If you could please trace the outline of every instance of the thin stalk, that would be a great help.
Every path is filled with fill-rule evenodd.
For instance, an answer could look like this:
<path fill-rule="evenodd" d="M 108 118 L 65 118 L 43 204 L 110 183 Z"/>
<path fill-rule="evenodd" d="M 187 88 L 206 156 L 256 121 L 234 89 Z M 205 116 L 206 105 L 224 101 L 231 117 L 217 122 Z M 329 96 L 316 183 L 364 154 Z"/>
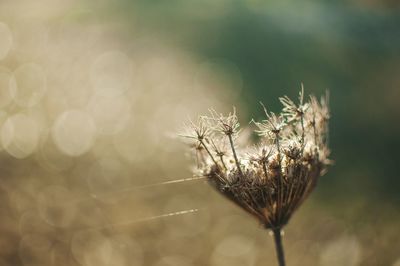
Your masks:
<path fill-rule="evenodd" d="M 267 170 L 266 163 L 265 161 L 262 161 L 262 165 L 266 180 L 268 179 L 268 174 Z"/>
<path fill-rule="evenodd" d="M 281 158 L 280 147 L 279 138 L 279 134 L 276 134 L 276 143 L 278 154 L 279 168 L 281 168 Z"/>
<path fill-rule="evenodd" d="M 304 147 L 305 132 L 304 121 L 304 114 L 301 114 L 301 119 L 302 135 L 301 137 L 302 141 L 302 146 Z"/>
<path fill-rule="evenodd" d="M 238 160 L 236 152 L 234 146 L 232 136 L 231 134 L 226 135 L 228 136 L 230 143 L 233 154 L 235 161 L 237 167 L 239 172 L 240 176 L 243 177 L 243 173 L 240 167 L 240 164 Z"/>
<path fill-rule="evenodd" d="M 301 143 L 301 154 L 303 154 L 305 146 L 305 134 L 304 119 L 304 114 L 301 114 L 301 126 L 302 130 Z"/>
<path fill-rule="evenodd" d="M 316 126 L 315 115 L 315 111 L 313 114 L 313 119 L 312 123 L 313 127 L 314 141 L 315 144 L 318 148 L 319 146 L 319 145 L 317 137 L 317 131 Z M 315 149 L 317 154 L 317 157 L 319 157 L 319 154 L 318 149 Z"/>
<path fill-rule="evenodd" d="M 227 170 L 226 164 L 225 163 L 223 159 L 224 153 L 219 149 L 218 148 L 212 139 L 210 139 L 212 145 L 214 149 L 217 156 L 219 157 L 222 164 L 225 170 Z"/>
<path fill-rule="evenodd" d="M 279 170 L 278 179 L 277 198 L 278 196 L 277 205 L 277 210 L 276 217 L 278 221 L 280 221 L 282 213 L 281 210 L 282 210 L 283 200 L 283 195 L 284 189 L 283 191 L 282 172 L 282 164 L 281 159 L 282 161 L 280 149 L 279 134 L 276 134 L 276 143 L 278 152 Z"/>
<path fill-rule="evenodd" d="M 317 145 L 318 147 L 319 144 L 317 140 L 317 136 L 316 125 L 315 112 L 313 112 L 313 118 L 312 123 L 313 129 L 314 139 L 315 145 Z"/>
<path fill-rule="evenodd" d="M 284 250 L 283 247 L 281 235 L 281 230 L 280 228 L 276 228 L 272 230 L 273 232 L 274 239 L 276 251 L 278 261 L 278 265 L 281 266 L 285 266 Z"/>
<path fill-rule="evenodd" d="M 220 159 L 221 162 L 224 167 L 225 170 L 227 170 L 226 164 L 225 163 L 223 159 L 223 155 L 219 155 Z"/>
<path fill-rule="evenodd" d="M 203 147 L 204 147 L 206 151 L 209 155 L 212 160 L 217 167 L 218 169 L 219 167 L 219 165 L 218 164 L 212 155 L 208 148 L 205 144 L 203 140 L 199 139 L 199 141 Z"/>

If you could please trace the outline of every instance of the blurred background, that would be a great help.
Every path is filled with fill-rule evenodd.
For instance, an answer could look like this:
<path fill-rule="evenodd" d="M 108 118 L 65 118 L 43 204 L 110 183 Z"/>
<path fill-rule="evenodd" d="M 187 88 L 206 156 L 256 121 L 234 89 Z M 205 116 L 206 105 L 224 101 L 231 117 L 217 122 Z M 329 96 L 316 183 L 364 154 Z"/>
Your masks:
<path fill-rule="evenodd" d="M 335 163 L 321 180 L 316 190 L 295 215 L 285 230 L 284 242 L 288 265 L 400 265 L 400 178 L 398 169 L 400 141 L 400 4 L 392 0 L 291 1 L 229 0 L 178 1 L 136 0 L 68 0 L 18 1 L 2 0 L 0 7 L 0 265 L 114 266 L 275 265 L 276 261 L 272 237 L 250 217 L 215 193 L 203 180 L 171 181 L 191 178 L 193 162 L 186 148 L 175 136 L 186 119 L 206 112 L 211 107 L 224 112 L 236 105 L 243 126 L 252 118 L 260 119 L 263 114 L 258 102 L 262 101 L 272 111 L 280 111 L 279 96 L 296 97 L 303 81 L 307 93 L 319 95 L 330 89 L 332 118 L 330 125 L 331 156 Z"/>

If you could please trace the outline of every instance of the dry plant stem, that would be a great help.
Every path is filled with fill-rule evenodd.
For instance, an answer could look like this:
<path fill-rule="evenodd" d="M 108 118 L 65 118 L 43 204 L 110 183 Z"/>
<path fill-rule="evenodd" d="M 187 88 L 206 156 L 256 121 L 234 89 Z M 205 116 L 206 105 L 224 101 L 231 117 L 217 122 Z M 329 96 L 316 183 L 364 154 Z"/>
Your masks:
<path fill-rule="evenodd" d="M 233 141 L 232 136 L 231 134 L 228 134 L 228 136 L 230 143 L 233 155 L 239 172 L 241 177 L 243 177 L 243 173 L 241 169 L 239 161 L 235 150 Z"/>
<path fill-rule="evenodd" d="M 279 168 L 281 168 L 281 161 L 280 146 L 279 139 L 279 135 L 280 134 L 276 133 L 276 141 L 275 139 L 278 153 L 278 156 Z"/>
<path fill-rule="evenodd" d="M 275 228 L 274 230 L 273 228 L 273 233 L 275 245 L 278 262 L 278 265 L 281 266 L 285 266 L 284 250 L 283 247 L 281 235 L 281 229 L 279 228 Z"/>
<path fill-rule="evenodd" d="M 216 166 L 217 168 L 218 166 L 218 165 L 211 153 L 208 148 L 205 144 L 204 141 L 199 139 L 199 140 L 201 144 L 205 149 L 206 151 L 209 155 L 212 160 Z"/>
<path fill-rule="evenodd" d="M 221 162 L 225 170 L 227 170 L 226 164 L 225 163 L 223 159 L 223 155 L 219 155 L 220 159 Z"/>
<path fill-rule="evenodd" d="M 301 118 L 302 135 L 301 138 L 302 146 L 304 146 L 305 131 L 304 124 L 304 116 L 302 113 Z"/>
<path fill-rule="evenodd" d="M 315 113 L 313 113 L 312 127 L 313 127 L 314 143 L 318 144 L 317 138 L 316 125 L 315 117 Z"/>

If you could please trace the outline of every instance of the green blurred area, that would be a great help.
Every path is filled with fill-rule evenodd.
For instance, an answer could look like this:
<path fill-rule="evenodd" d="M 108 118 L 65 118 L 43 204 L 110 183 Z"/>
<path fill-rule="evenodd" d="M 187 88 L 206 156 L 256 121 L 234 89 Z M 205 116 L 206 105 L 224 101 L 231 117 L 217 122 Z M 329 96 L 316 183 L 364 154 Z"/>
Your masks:
<path fill-rule="evenodd" d="M 332 2 L 328 1 L 272 1 L 267 3 L 254 1 L 118 1 L 111 9 L 103 10 L 105 16 L 135 26 L 131 39 L 144 35 L 161 36 L 180 49 L 192 52 L 210 60 L 227 61 L 236 65 L 242 73 L 243 87 L 239 100 L 249 107 L 249 116 L 257 118 L 262 115 L 258 102 L 262 101 L 273 110 L 278 111 L 280 107 L 277 98 L 283 94 L 295 96 L 300 87 L 300 83 L 304 83 L 307 92 L 320 96 L 328 88 L 331 95 L 331 139 L 332 157 L 336 162 L 317 190 L 318 197 L 327 202 L 345 202 L 359 197 L 374 201 L 382 201 L 395 203 L 399 201 L 398 150 L 400 146 L 399 134 L 400 102 L 400 78 L 398 74 L 400 67 L 400 13 L 395 2 L 361 1 L 357 2 L 341 1 Z"/>

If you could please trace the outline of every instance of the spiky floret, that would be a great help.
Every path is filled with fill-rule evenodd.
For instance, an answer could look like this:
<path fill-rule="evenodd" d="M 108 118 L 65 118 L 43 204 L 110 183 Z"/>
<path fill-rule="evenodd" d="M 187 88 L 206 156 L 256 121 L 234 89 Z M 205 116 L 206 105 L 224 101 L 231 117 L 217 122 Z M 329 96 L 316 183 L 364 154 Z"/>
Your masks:
<path fill-rule="evenodd" d="M 199 171 L 208 178 L 209 183 L 218 191 L 230 200 L 255 217 L 267 228 L 273 229 L 282 228 L 289 220 L 294 211 L 298 208 L 311 192 L 315 186 L 319 177 L 325 172 L 327 167 L 331 162 L 328 158 L 329 154 L 328 141 L 328 130 L 329 112 L 327 96 L 320 101 L 311 95 L 308 102 L 304 102 L 304 92 L 303 87 L 298 97 L 300 103 L 296 104 L 286 96 L 280 99 L 283 105 L 282 114 L 269 113 L 263 105 L 266 118 L 259 122 L 254 122 L 257 128 L 255 132 L 260 136 L 260 143 L 249 148 L 238 148 L 234 141 L 239 133 L 239 124 L 235 109 L 226 116 L 211 110 L 209 116 L 201 116 L 197 125 L 190 123 L 187 137 L 195 139 L 197 146 L 202 148 L 195 151 L 201 154 L 202 161 L 199 165 Z"/>

